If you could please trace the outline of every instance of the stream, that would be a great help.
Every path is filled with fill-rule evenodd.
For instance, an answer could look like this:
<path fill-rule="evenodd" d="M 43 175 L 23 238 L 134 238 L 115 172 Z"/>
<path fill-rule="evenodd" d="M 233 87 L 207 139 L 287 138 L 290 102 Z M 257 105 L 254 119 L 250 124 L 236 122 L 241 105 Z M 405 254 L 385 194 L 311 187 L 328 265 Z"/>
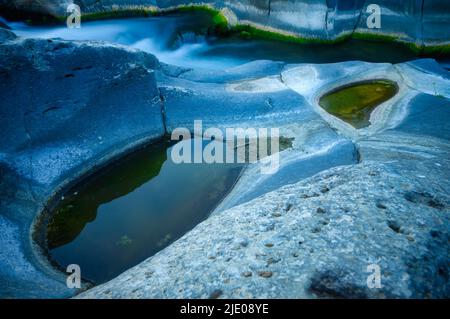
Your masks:
<path fill-rule="evenodd" d="M 68 40 L 98 40 L 112 42 L 143 50 L 155 55 L 163 62 L 187 67 L 206 68 L 220 70 L 236 66 L 248 62 L 261 59 L 281 61 L 289 63 L 328 63 L 352 60 L 360 60 L 370 62 L 383 62 L 398 63 L 417 58 L 416 54 L 401 44 L 373 42 L 352 39 L 335 45 L 319 44 L 301 44 L 263 40 L 246 40 L 236 35 L 223 38 L 219 38 L 212 36 L 205 36 L 210 19 L 208 15 L 200 12 L 185 14 L 174 14 L 166 16 L 93 21 L 83 22 L 80 29 L 70 29 L 64 26 L 30 26 L 22 22 L 12 22 L 8 24 L 17 35 L 25 37 L 52 38 L 60 38 Z"/>

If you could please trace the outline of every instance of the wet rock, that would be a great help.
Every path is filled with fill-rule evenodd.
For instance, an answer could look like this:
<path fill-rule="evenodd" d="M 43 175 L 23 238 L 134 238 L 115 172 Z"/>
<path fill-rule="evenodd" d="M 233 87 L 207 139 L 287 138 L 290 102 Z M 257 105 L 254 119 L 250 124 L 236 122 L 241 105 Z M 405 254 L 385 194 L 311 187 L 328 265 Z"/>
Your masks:
<path fill-rule="evenodd" d="M 9 246 L 17 251 L 0 254 L 0 296 L 41 298 L 48 297 L 67 297 L 77 292 L 66 287 L 64 275 L 43 262 L 36 262 L 36 257 L 32 250 L 29 231 L 36 215 L 42 208 L 57 187 L 104 161 L 140 143 L 162 136 L 164 132 L 159 95 L 153 70 L 159 66 L 157 59 L 152 55 L 115 45 L 98 42 L 74 42 L 59 40 L 20 39 L 9 31 L 0 28 L 0 125 L 6 134 L 0 135 L 0 167 L 7 170 L 2 176 L 0 186 L 0 217 L 10 218 L 16 233 L 12 234 L 15 244 L 0 243 L 3 251 Z M 14 192 L 5 191 L 3 183 L 7 183 L 9 176 L 15 176 L 14 184 L 7 187 Z M 15 265 L 12 273 L 4 263 Z M 7 227 L 2 224 L 1 229 L 3 234 Z"/>
<path fill-rule="evenodd" d="M 12 40 L 16 39 L 17 37 L 13 32 L 1 27 L 1 24 L 0 26 L 0 43 L 1 43 Z M 0 22 L 1 23 L 1 20 Z"/>

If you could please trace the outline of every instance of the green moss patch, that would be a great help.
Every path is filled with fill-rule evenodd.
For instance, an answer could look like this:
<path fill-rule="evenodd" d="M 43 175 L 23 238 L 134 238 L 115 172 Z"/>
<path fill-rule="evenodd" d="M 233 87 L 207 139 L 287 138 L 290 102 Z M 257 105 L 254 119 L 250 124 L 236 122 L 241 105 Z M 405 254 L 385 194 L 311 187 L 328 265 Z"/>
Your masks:
<path fill-rule="evenodd" d="M 140 9 L 129 9 L 117 10 L 107 11 L 93 12 L 83 13 L 81 17 L 82 21 L 91 21 L 96 20 L 113 19 L 127 18 L 138 17 L 146 17 L 155 16 L 159 13 L 153 9 L 146 9 L 142 8 Z M 65 20 L 65 16 L 63 19 Z"/>
<path fill-rule="evenodd" d="M 369 81 L 357 82 L 337 89 L 324 95 L 319 101 L 319 105 L 329 113 L 337 117 L 359 129 L 370 125 L 370 114 L 377 106 L 393 97 L 398 91 L 398 87 L 396 83 L 388 80 L 373 80 Z"/>
<path fill-rule="evenodd" d="M 241 38 L 250 39 L 261 39 L 286 42 L 304 44 L 331 44 L 341 42 L 347 38 L 344 36 L 334 40 L 327 40 L 315 38 L 304 38 L 292 35 L 289 35 L 261 29 L 248 25 L 237 25 L 231 29 L 233 33 L 239 34 Z"/>

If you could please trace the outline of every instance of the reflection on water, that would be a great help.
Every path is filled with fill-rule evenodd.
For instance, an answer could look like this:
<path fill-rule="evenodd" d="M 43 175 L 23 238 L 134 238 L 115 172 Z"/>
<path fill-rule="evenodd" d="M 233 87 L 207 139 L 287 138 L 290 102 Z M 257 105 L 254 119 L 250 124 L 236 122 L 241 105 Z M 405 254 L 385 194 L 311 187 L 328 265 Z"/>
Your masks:
<path fill-rule="evenodd" d="M 149 146 L 102 170 L 69 191 L 56 209 L 47 229 L 47 240 L 51 258 L 64 268 L 70 264 L 78 264 L 81 268 L 82 276 L 98 284 L 106 281 L 153 255 L 180 237 L 207 217 L 231 188 L 239 176 L 242 166 L 237 164 L 174 164 L 170 158 L 171 143 L 164 141 Z M 179 143 L 192 143 L 188 140 Z"/>
<path fill-rule="evenodd" d="M 393 97 L 398 91 L 398 87 L 396 83 L 388 80 L 373 80 L 354 83 L 337 89 L 324 95 L 319 102 L 320 106 L 333 115 L 345 121 L 358 129 L 369 126 L 371 113 L 377 106 Z"/>
<path fill-rule="evenodd" d="M 222 69 L 261 59 L 277 60 L 292 63 L 327 63 L 354 60 L 359 60 L 371 62 L 386 62 L 397 63 L 413 59 L 417 57 L 414 53 L 402 45 L 393 43 L 371 42 L 359 40 L 351 40 L 335 45 L 309 45 L 257 40 L 246 40 L 236 36 L 225 38 L 204 37 L 197 34 L 205 34 L 211 19 L 208 14 L 198 12 L 187 14 L 158 17 L 106 20 L 87 22 L 82 23 L 81 29 L 69 29 L 65 27 L 47 27 L 27 26 L 22 23 L 10 23 L 11 28 L 19 35 L 27 37 L 58 38 L 77 40 L 101 40 L 118 43 L 141 49 L 154 54 L 163 62 L 177 65 L 215 69 Z"/>

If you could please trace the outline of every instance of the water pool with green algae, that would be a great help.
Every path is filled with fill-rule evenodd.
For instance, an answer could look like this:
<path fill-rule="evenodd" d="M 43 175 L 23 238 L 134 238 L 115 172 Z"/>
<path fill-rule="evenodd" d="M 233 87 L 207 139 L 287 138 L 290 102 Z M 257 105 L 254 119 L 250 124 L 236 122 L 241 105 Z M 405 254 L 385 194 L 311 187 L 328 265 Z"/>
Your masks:
<path fill-rule="evenodd" d="M 68 191 L 55 209 L 47 227 L 47 244 L 51 260 L 64 269 L 70 264 L 79 264 L 82 277 L 94 283 L 99 284 L 111 279 L 161 250 L 190 230 L 207 217 L 232 187 L 240 175 L 243 164 L 175 164 L 170 158 L 170 153 L 173 143 L 163 141 L 148 146 L 123 158 L 117 162 L 100 170 Z M 204 146 L 208 143 L 220 143 L 204 141 Z"/>
<path fill-rule="evenodd" d="M 370 114 L 377 106 L 393 97 L 398 91 L 398 87 L 396 83 L 392 81 L 379 79 L 381 80 L 375 80 L 356 82 L 336 89 L 324 95 L 319 101 L 319 105 L 329 113 L 337 117 L 359 129 L 370 125 Z"/>

